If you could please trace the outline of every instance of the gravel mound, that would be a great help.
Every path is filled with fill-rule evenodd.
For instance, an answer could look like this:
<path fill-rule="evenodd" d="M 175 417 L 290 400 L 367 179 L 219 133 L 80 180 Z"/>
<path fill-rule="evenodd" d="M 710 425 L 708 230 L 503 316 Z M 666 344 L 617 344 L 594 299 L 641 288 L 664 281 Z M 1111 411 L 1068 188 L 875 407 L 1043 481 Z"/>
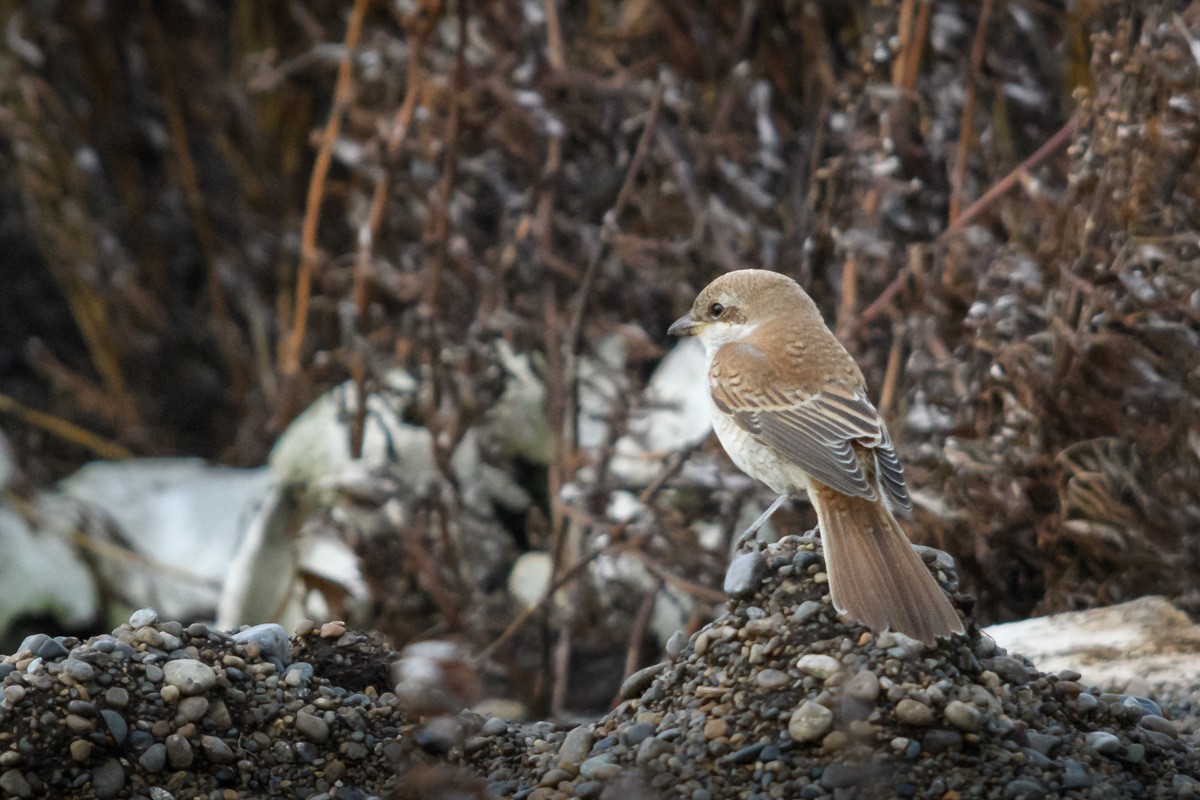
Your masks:
<path fill-rule="evenodd" d="M 1005 653 L 977 629 L 931 650 L 908 638 L 844 625 L 830 606 L 820 549 L 812 538 L 790 537 L 762 551 L 738 554 L 729 572 L 744 577 L 728 586 L 736 596 L 727 613 L 695 634 L 674 659 L 630 678 L 623 690 L 628 699 L 604 719 L 568 732 L 524 728 L 516 738 L 528 744 L 503 754 L 486 738 L 469 739 L 467 762 L 491 780 L 493 793 L 537 800 L 560 798 L 821 798 L 892 797 L 949 798 L 1192 798 L 1200 796 L 1200 762 L 1153 699 L 1101 692 L 1078 683 L 1078 673 L 1040 674 L 1026 659 Z M 956 581 L 948 557 L 927 549 L 923 554 L 945 585 Z"/>
<path fill-rule="evenodd" d="M 689 800 L 852 797 L 989 798 L 1200 798 L 1200 760 L 1153 699 L 1107 693 L 1082 685 L 1076 673 L 1040 674 L 1022 657 L 1007 654 L 977 630 L 932 649 L 892 633 L 877 634 L 840 622 L 829 604 L 821 551 L 813 538 L 789 537 L 778 544 L 736 556 L 725 585 L 732 598 L 727 613 L 685 641 L 681 636 L 669 645 L 670 660 L 632 675 L 621 690 L 627 699 L 605 718 L 567 731 L 548 722 L 518 724 L 465 712 L 452 717 L 390 690 L 396 654 L 380 640 L 333 623 L 303 626 L 294 638 L 274 624 L 231 633 L 161 620 L 150 610 L 139 611 L 114 631 L 85 641 L 33 635 L 0 664 L 0 797 L 111 798 L 409 798 L 685 798 Z M 957 579 L 946 556 L 928 549 L 922 554 L 943 583 L 952 589 Z"/>

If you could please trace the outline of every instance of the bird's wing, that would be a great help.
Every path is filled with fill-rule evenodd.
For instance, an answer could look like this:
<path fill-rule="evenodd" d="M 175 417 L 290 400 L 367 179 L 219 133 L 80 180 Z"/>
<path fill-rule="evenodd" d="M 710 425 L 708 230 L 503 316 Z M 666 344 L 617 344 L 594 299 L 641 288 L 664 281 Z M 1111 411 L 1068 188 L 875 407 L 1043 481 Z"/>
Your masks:
<path fill-rule="evenodd" d="M 911 509 L 902 469 L 884 422 L 860 388 L 830 383 L 817 390 L 787 386 L 773 374 L 762 352 L 747 343 L 730 343 L 716 352 L 710 371 L 713 403 L 759 442 L 768 445 L 806 471 L 813 478 L 845 494 L 875 500 L 876 494 L 856 452 L 856 445 L 869 449 L 874 455 L 881 487 L 899 508 Z"/>

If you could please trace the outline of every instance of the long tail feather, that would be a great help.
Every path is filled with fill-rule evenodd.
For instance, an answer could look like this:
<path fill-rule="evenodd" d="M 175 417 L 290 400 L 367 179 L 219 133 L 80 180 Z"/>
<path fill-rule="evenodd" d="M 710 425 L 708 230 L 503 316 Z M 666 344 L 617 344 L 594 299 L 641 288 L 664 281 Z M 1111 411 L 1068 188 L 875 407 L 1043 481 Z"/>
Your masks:
<path fill-rule="evenodd" d="M 931 644 L 936 637 L 963 631 L 962 621 L 885 504 L 879 500 L 872 501 L 846 495 L 823 485 L 816 485 L 810 495 L 818 514 L 825 555 L 831 595 L 835 608 L 853 617 L 874 630 L 893 630 Z"/>

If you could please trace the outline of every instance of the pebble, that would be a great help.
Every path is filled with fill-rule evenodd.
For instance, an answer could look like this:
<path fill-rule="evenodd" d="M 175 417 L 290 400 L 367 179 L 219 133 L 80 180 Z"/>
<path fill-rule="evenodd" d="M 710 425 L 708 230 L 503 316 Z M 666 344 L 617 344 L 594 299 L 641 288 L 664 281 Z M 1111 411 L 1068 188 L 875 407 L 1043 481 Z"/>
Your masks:
<path fill-rule="evenodd" d="M 102 800 L 118 796 L 124 789 L 126 784 L 126 774 L 120 762 L 114 758 L 107 761 L 99 767 L 92 771 L 92 792 L 93 796 Z"/>
<path fill-rule="evenodd" d="M 907 725 L 923 727 L 929 725 L 933 722 L 934 714 L 932 709 L 926 704 L 910 698 L 904 698 L 897 704 L 894 714 L 899 721 Z"/>
<path fill-rule="evenodd" d="M 631 674 L 622 684 L 619 691 L 621 698 L 632 699 L 640 696 L 650 687 L 656 676 L 668 665 L 667 661 L 641 669 Z"/>
<path fill-rule="evenodd" d="M 192 659 L 180 659 L 172 661 L 168 661 L 162 669 L 163 677 L 167 684 L 175 687 L 185 696 L 204 694 L 216 684 L 216 674 L 212 668 L 202 662 Z"/>
<path fill-rule="evenodd" d="M 755 677 L 755 681 L 759 687 L 770 690 L 782 688 L 793 680 L 785 673 L 777 669 L 770 668 L 759 671 Z"/>
<path fill-rule="evenodd" d="M 228 764 L 235 760 L 234 752 L 225 741 L 218 737 L 210 735 L 205 735 L 201 737 L 201 748 L 204 754 L 209 761 L 215 764 Z"/>
<path fill-rule="evenodd" d="M 1045 796 L 1047 790 L 1039 783 L 1026 779 L 1018 779 L 1008 783 L 1003 792 L 1003 800 L 1039 800 Z"/>
<path fill-rule="evenodd" d="M 1085 738 L 1087 745 L 1096 752 L 1102 755 L 1110 755 L 1117 752 L 1121 746 L 1119 738 L 1111 733 L 1104 731 L 1095 731 L 1087 734 Z"/>
<path fill-rule="evenodd" d="M 104 702 L 110 707 L 119 710 L 125 708 L 129 701 L 129 693 L 125 688 L 119 687 L 111 687 L 104 692 Z"/>
<path fill-rule="evenodd" d="M 480 732 L 485 736 L 493 737 L 505 733 L 509 727 L 507 721 L 500 717 L 490 717 L 484 724 Z"/>
<path fill-rule="evenodd" d="M 957 700 L 948 703 L 943 712 L 946 719 L 952 726 L 966 732 L 977 732 L 983 725 L 983 715 L 979 710 L 972 706 Z"/>
<path fill-rule="evenodd" d="M 790 619 L 791 623 L 797 625 L 802 625 L 806 623 L 820 612 L 822 604 L 814 600 L 805 600 L 797 606 Z"/>
<path fill-rule="evenodd" d="M 202 696 L 193 696 L 184 698 L 179 701 L 177 708 L 177 716 L 186 722 L 197 722 L 204 717 L 209 708 L 209 703 L 208 699 Z"/>
<path fill-rule="evenodd" d="M 50 661 L 66 657 L 70 652 L 67 647 L 58 640 L 52 638 L 44 642 L 37 651 L 36 655 L 46 661 Z"/>
<path fill-rule="evenodd" d="M 759 587 L 766 572 L 767 566 L 766 560 L 759 551 L 740 551 L 731 559 L 725 575 L 723 586 L 725 592 L 735 598 L 742 598 L 753 594 Z"/>
<path fill-rule="evenodd" d="M 132 629 L 136 629 L 157 624 L 159 620 L 158 612 L 151 608 L 144 608 L 136 611 L 129 618 L 128 623 Z"/>
<path fill-rule="evenodd" d="M 879 695 L 880 687 L 878 677 L 868 669 L 863 669 L 858 672 L 843 685 L 843 690 L 845 694 L 857 700 L 867 704 L 873 704 Z"/>
<path fill-rule="evenodd" d="M 812 700 L 805 700 L 790 715 L 787 728 L 790 738 L 797 742 L 809 742 L 823 737 L 833 725 L 833 714 L 830 709 Z"/>
<path fill-rule="evenodd" d="M 234 634 L 233 640 L 241 645 L 252 644 L 259 648 L 263 657 L 271 660 L 278 659 L 284 662 L 290 655 L 290 641 L 286 631 L 281 625 L 274 623 L 264 623 L 253 626 Z M 342 624 L 342 634 L 346 630 Z M 322 627 L 322 636 L 326 635 Z"/>
<path fill-rule="evenodd" d="M 92 753 L 94 746 L 91 742 L 85 739 L 74 739 L 69 746 L 69 750 L 72 760 L 78 763 L 84 763 L 89 759 Z"/>
<path fill-rule="evenodd" d="M 568 731 L 558 751 L 558 763 L 560 767 L 578 772 L 578 767 L 587 757 L 591 751 L 594 737 L 591 731 L 587 725 L 580 725 Z"/>
<path fill-rule="evenodd" d="M 841 662 L 830 656 L 822 654 L 806 654 L 798 660 L 796 665 L 799 670 L 820 679 L 825 679 L 841 669 Z"/>
<path fill-rule="evenodd" d="M 323 717 L 302 710 L 297 713 L 295 720 L 295 725 L 298 732 L 310 741 L 317 744 L 323 744 L 329 738 L 329 726 Z"/>
<path fill-rule="evenodd" d="M 192 765 L 194 758 L 194 753 L 189 742 L 179 734 L 171 734 L 165 740 L 168 762 L 173 769 L 180 770 L 186 770 Z"/>
<path fill-rule="evenodd" d="M 1139 725 L 1146 729 L 1167 735 L 1173 739 L 1177 739 L 1179 735 L 1178 729 L 1173 722 L 1155 714 L 1146 714 L 1140 718 Z"/>
<path fill-rule="evenodd" d="M 0 790 L 3 790 L 7 795 L 22 798 L 32 797 L 33 793 L 32 789 L 23 774 L 17 769 L 10 769 L 0 775 Z"/>
<path fill-rule="evenodd" d="M 162 743 L 154 743 L 147 748 L 138 759 L 139 764 L 147 773 L 156 774 L 162 772 L 166 765 L 167 759 L 167 753 L 166 746 Z"/>
<path fill-rule="evenodd" d="M 115 744 L 119 747 L 125 743 L 128 733 L 128 726 L 125 720 L 120 714 L 113 710 L 109 709 L 104 709 L 100 711 L 100 716 Z"/>

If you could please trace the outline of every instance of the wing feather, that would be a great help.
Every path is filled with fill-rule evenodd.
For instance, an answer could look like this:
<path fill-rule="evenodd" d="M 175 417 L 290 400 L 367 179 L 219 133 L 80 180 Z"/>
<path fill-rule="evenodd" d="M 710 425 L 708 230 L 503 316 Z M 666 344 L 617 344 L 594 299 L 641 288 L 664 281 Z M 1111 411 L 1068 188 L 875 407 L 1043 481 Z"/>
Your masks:
<path fill-rule="evenodd" d="M 844 494 L 873 500 L 877 497 L 869 472 L 877 475 L 880 487 L 899 508 L 911 509 L 902 468 L 885 425 L 861 389 L 846 385 L 827 385 L 815 391 L 800 388 L 785 393 L 778 389 L 780 384 L 760 350 L 744 342 L 724 345 L 714 356 L 710 372 L 713 403 L 762 444 L 770 446 L 820 482 Z M 869 450 L 875 463 L 864 469 L 855 446 Z"/>

